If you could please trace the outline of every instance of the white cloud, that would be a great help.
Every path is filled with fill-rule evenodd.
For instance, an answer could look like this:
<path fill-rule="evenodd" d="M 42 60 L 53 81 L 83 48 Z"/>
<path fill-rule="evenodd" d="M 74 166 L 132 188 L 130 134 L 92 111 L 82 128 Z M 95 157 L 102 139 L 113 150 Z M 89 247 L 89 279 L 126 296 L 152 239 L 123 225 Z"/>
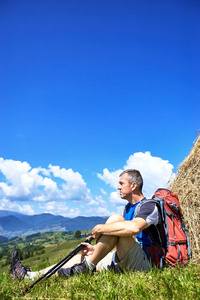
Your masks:
<path fill-rule="evenodd" d="M 55 214 L 59 214 L 65 216 L 75 217 L 79 215 L 94 215 L 109 216 L 113 210 L 121 213 L 126 202 L 121 199 L 117 191 L 119 176 L 123 170 L 132 168 L 137 169 L 141 172 L 144 180 L 144 196 L 151 197 L 155 190 L 159 187 L 167 187 L 167 183 L 170 178 L 176 176 L 173 172 L 173 167 L 168 161 L 161 158 L 152 156 L 150 152 L 138 152 L 130 156 L 122 168 L 112 172 L 105 168 L 101 173 L 96 176 L 116 190 L 108 195 L 106 191 L 100 187 L 101 195 L 92 196 L 90 190 L 79 172 L 75 172 L 71 169 L 66 169 L 59 166 L 54 166 L 50 164 L 47 168 L 38 167 L 33 169 L 27 162 L 0 159 L 0 175 L 3 174 L 4 178 L 0 183 L 0 209 L 6 209 L 28 214 L 34 214 L 34 209 L 38 212 L 43 211 Z M 34 204 L 34 207 L 30 203 Z"/>
<path fill-rule="evenodd" d="M 55 166 L 49 165 L 49 171 L 54 174 L 52 175 L 55 177 L 61 178 L 66 182 L 62 184 L 62 191 L 59 196 L 62 199 L 72 200 L 89 202 L 90 200 L 91 202 L 91 197 L 90 190 L 86 187 L 86 183 L 84 181 L 82 177 L 78 172 L 74 172 L 72 169 L 68 169 L 62 168 L 61 170 L 59 166 Z"/>
<path fill-rule="evenodd" d="M 98 207 L 96 211 L 95 210 L 96 215 L 101 216 L 107 216 L 111 215 L 111 214 L 107 208 L 105 207 Z"/>
<path fill-rule="evenodd" d="M 100 194 L 99 196 L 95 196 L 95 200 L 93 199 L 88 203 L 87 204 L 87 205 L 92 206 L 97 206 L 101 204 L 106 204 L 106 200 L 105 202 Z"/>
<path fill-rule="evenodd" d="M 103 171 L 103 175 L 102 175 L 98 173 L 97 176 L 99 178 L 103 180 L 106 184 L 110 184 L 110 186 L 116 189 L 118 185 L 118 180 L 119 176 L 122 171 L 123 170 L 119 170 L 112 172 L 110 172 L 106 167 Z"/>
<path fill-rule="evenodd" d="M 69 213 L 68 211 L 67 215 L 62 215 L 64 216 L 74 218 L 81 215 L 83 213 L 77 208 L 73 209 L 69 209 Z"/>
<path fill-rule="evenodd" d="M 105 204 L 106 203 L 103 199 L 101 195 L 97 196 L 94 198 L 96 199 L 98 204 Z"/>
<path fill-rule="evenodd" d="M 139 152 L 130 156 L 122 170 L 131 169 L 136 169 L 140 171 L 143 177 L 144 181 L 144 187 L 143 191 L 144 191 L 146 197 L 151 197 L 156 189 L 160 187 L 167 187 L 168 182 L 170 178 L 176 176 L 173 172 L 173 166 L 168 160 L 164 160 L 158 157 L 153 157 L 150 152 L 141 153 L 143 152 Z M 122 171 L 121 169 L 113 172 L 111 172 L 107 169 L 103 169 L 103 175 L 97 174 L 98 178 L 102 179 L 105 183 L 109 184 L 112 188 L 117 188 L 119 176 Z M 111 202 L 117 201 L 117 203 L 120 203 L 118 199 L 113 197 L 114 194 L 111 194 L 110 199 Z"/>
<path fill-rule="evenodd" d="M 7 199 L 3 198 L 2 200 L 1 198 L 0 206 L 0 210 L 7 210 L 16 211 L 20 213 L 28 215 L 32 215 L 34 214 L 34 210 L 32 206 L 28 204 L 26 204 L 20 205 L 15 202 L 12 202 Z"/>
<path fill-rule="evenodd" d="M 121 214 L 122 216 L 124 211 L 125 206 L 124 205 L 122 206 L 118 206 L 117 209 L 117 213 Z"/>
<path fill-rule="evenodd" d="M 35 180 L 39 180 L 37 179 L 33 179 L 35 175 L 34 173 L 31 177 L 30 172 L 31 168 L 29 164 L 27 162 L 23 162 L 10 160 L 5 160 L 2 158 L 0 158 L 0 170 L 6 178 L 7 179 L 7 183 L 2 182 L 0 183 L 0 187 L 2 190 L 3 194 L 9 197 L 16 197 L 20 196 L 24 197 L 28 195 L 29 194 Z"/>
<path fill-rule="evenodd" d="M 31 215 L 35 214 L 34 213 L 34 210 L 31 205 L 25 204 L 21 206 L 19 204 L 18 207 L 18 211 L 24 214 Z"/>
<path fill-rule="evenodd" d="M 0 172 L 6 177 L 6 182 L 0 182 L 0 194 L 11 201 L 40 201 L 67 200 L 82 201 L 86 203 L 91 201 L 92 199 L 90 191 L 87 187 L 81 175 L 77 172 L 75 172 L 71 169 L 60 168 L 59 166 L 55 166 L 49 165 L 48 170 L 40 167 L 36 168 L 32 168 L 27 162 L 23 162 L 11 160 L 5 160 L 2 158 L 0 158 Z M 59 189 L 56 180 L 62 179 L 64 181 Z"/>
<path fill-rule="evenodd" d="M 102 194 L 105 195 L 107 195 L 107 192 L 102 188 L 100 189 Z"/>
<path fill-rule="evenodd" d="M 120 197 L 118 192 L 111 192 L 110 197 L 110 202 L 114 204 L 119 205 L 119 204 L 122 205 L 124 204 L 125 206 L 127 203 L 127 201 L 122 199 L 120 198 L 122 197 Z"/>
<path fill-rule="evenodd" d="M 144 191 L 147 197 L 151 197 L 157 188 L 162 187 L 167 187 L 168 182 L 171 176 L 175 176 L 172 171 L 174 167 L 170 164 L 168 160 L 164 160 L 159 157 L 153 157 L 150 152 L 144 152 L 146 153 L 139 152 L 130 156 L 124 168 L 125 169 L 133 168 L 138 169 L 141 173 L 143 177 L 144 183 Z"/>
<path fill-rule="evenodd" d="M 94 206 L 98 205 L 97 201 L 96 201 L 92 199 L 91 201 L 86 204 L 89 206 Z"/>
<path fill-rule="evenodd" d="M 66 204 L 67 203 L 55 201 L 50 201 L 52 202 L 48 202 L 43 205 L 40 205 L 40 209 L 41 209 L 46 213 L 50 213 L 54 215 L 61 215 L 65 217 L 76 217 L 80 215 L 80 210 L 78 208 L 72 209 L 69 208 Z"/>

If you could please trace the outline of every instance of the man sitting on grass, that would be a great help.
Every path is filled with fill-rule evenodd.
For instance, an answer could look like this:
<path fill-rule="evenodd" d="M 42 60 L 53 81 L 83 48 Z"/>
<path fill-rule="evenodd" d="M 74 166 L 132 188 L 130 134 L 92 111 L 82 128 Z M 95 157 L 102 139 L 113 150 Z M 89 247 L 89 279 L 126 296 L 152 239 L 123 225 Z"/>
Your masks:
<path fill-rule="evenodd" d="M 120 174 L 118 189 L 120 193 L 121 198 L 128 201 L 128 203 L 125 208 L 124 215 L 115 214 L 108 218 L 107 222 L 104 224 L 99 224 L 94 227 L 92 231 L 93 237 L 97 240 L 97 244 L 93 246 L 87 243 L 82 243 L 85 247 L 82 251 L 82 255 L 77 255 L 73 258 L 56 273 L 57 276 L 67 277 L 95 270 L 100 271 L 103 269 L 114 269 L 115 272 L 119 272 L 123 270 L 130 270 L 149 271 L 152 267 L 152 263 L 147 250 L 151 244 L 151 240 L 143 230 L 149 227 L 155 229 L 155 226 L 149 226 L 159 224 L 161 220 L 159 212 L 155 203 L 151 202 L 146 203 L 140 207 L 139 211 L 136 216 L 134 215 L 135 209 L 140 202 L 145 198 L 142 193 L 143 179 L 140 172 L 134 169 L 128 169 Z M 17 251 L 14 251 L 11 258 L 11 278 L 30 278 L 32 279 L 47 272 L 52 267 L 36 272 L 32 272 L 28 269 L 25 268 L 19 260 Z M 110 251 L 116 248 L 114 252 Z"/>

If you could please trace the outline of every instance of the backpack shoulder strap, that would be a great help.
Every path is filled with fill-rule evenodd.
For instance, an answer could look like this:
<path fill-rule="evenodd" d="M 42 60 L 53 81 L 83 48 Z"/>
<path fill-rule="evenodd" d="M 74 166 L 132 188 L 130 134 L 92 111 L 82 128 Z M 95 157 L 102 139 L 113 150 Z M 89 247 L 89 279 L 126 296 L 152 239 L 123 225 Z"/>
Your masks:
<path fill-rule="evenodd" d="M 160 252 L 161 257 L 160 258 L 160 266 L 162 266 L 165 256 L 162 245 L 162 240 L 160 236 L 160 234 L 157 227 L 153 225 L 155 229 L 153 234 L 149 227 L 148 228 L 144 230 L 152 242 L 152 244 L 158 248 Z M 137 206 L 135 212 L 135 216 L 136 218 L 139 211 L 140 211 L 141 207 L 147 203 L 152 202 L 150 203 L 155 203 L 160 213 L 162 219 L 161 222 L 163 225 L 164 211 L 164 200 L 159 198 L 155 196 L 153 199 L 145 199 L 140 202 Z M 150 259 L 151 257 L 151 255 L 147 253 L 147 255 Z M 155 234 L 155 238 L 154 236 Z"/>
<path fill-rule="evenodd" d="M 152 204 L 152 202 L 156 204 L 159 209 L 161 213 L 162 218 L 163 220 L 164 214 L 163 216 L 164 210 L 164 203 L 163 199 L 160 199 L 160 198 L 156 196 L 152 199 L 145 199 L 140 202 L 137 206 L 135 210 L 135 217 L 136 217 L 141 208 L 141 206 L 145 204 L 151 202 Z"/>

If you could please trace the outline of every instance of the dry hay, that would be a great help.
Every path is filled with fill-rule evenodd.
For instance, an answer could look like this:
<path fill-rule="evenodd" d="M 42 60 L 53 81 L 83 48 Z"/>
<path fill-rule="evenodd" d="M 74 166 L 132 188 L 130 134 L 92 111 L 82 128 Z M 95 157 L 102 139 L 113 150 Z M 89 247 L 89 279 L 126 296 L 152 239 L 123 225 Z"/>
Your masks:
<path fill-rule="evenodd" d="M 199 135 L 190 153 L 182 163 L 178 170 L 177 176 L 174 180 L 170 187 L 170 189 L 178 195 L 182 210 L 186 227 L 188 232 L 189 239 L 192 252 L 192 261 L 200 263 L 200 213 L 200 135 Z"/>

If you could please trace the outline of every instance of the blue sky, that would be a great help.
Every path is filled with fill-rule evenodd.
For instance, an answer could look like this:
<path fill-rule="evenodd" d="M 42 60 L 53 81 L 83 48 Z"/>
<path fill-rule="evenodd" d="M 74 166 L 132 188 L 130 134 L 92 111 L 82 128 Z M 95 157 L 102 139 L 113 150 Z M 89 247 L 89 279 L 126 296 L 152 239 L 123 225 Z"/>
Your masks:
<path fill-rule="evenodd" d="M 140 170 L 144 178 L 144 194 L 149 197 L 157 187 L 166 186 L 168 181 L 176 172 L 179 165 L 188 154 L 197 136 L 195 132 L 200 129 L 199 121 L 200 107 L 199 101 L 200 63 L 200 1 L 179 0 L 157 1 L 142 0 L 108 1 L 29 0 L 2 0 L 0 4 L 0 93 L 0 209 L 6 209 L 29 214 L 48 212 L 73 217 L 80 215 L 97 215 L 106 216 L 114 212 L 120 212 L 125 202 L 120 199 L 116 191 L 119 173 L 126 168 L 135 168 Z"/>

